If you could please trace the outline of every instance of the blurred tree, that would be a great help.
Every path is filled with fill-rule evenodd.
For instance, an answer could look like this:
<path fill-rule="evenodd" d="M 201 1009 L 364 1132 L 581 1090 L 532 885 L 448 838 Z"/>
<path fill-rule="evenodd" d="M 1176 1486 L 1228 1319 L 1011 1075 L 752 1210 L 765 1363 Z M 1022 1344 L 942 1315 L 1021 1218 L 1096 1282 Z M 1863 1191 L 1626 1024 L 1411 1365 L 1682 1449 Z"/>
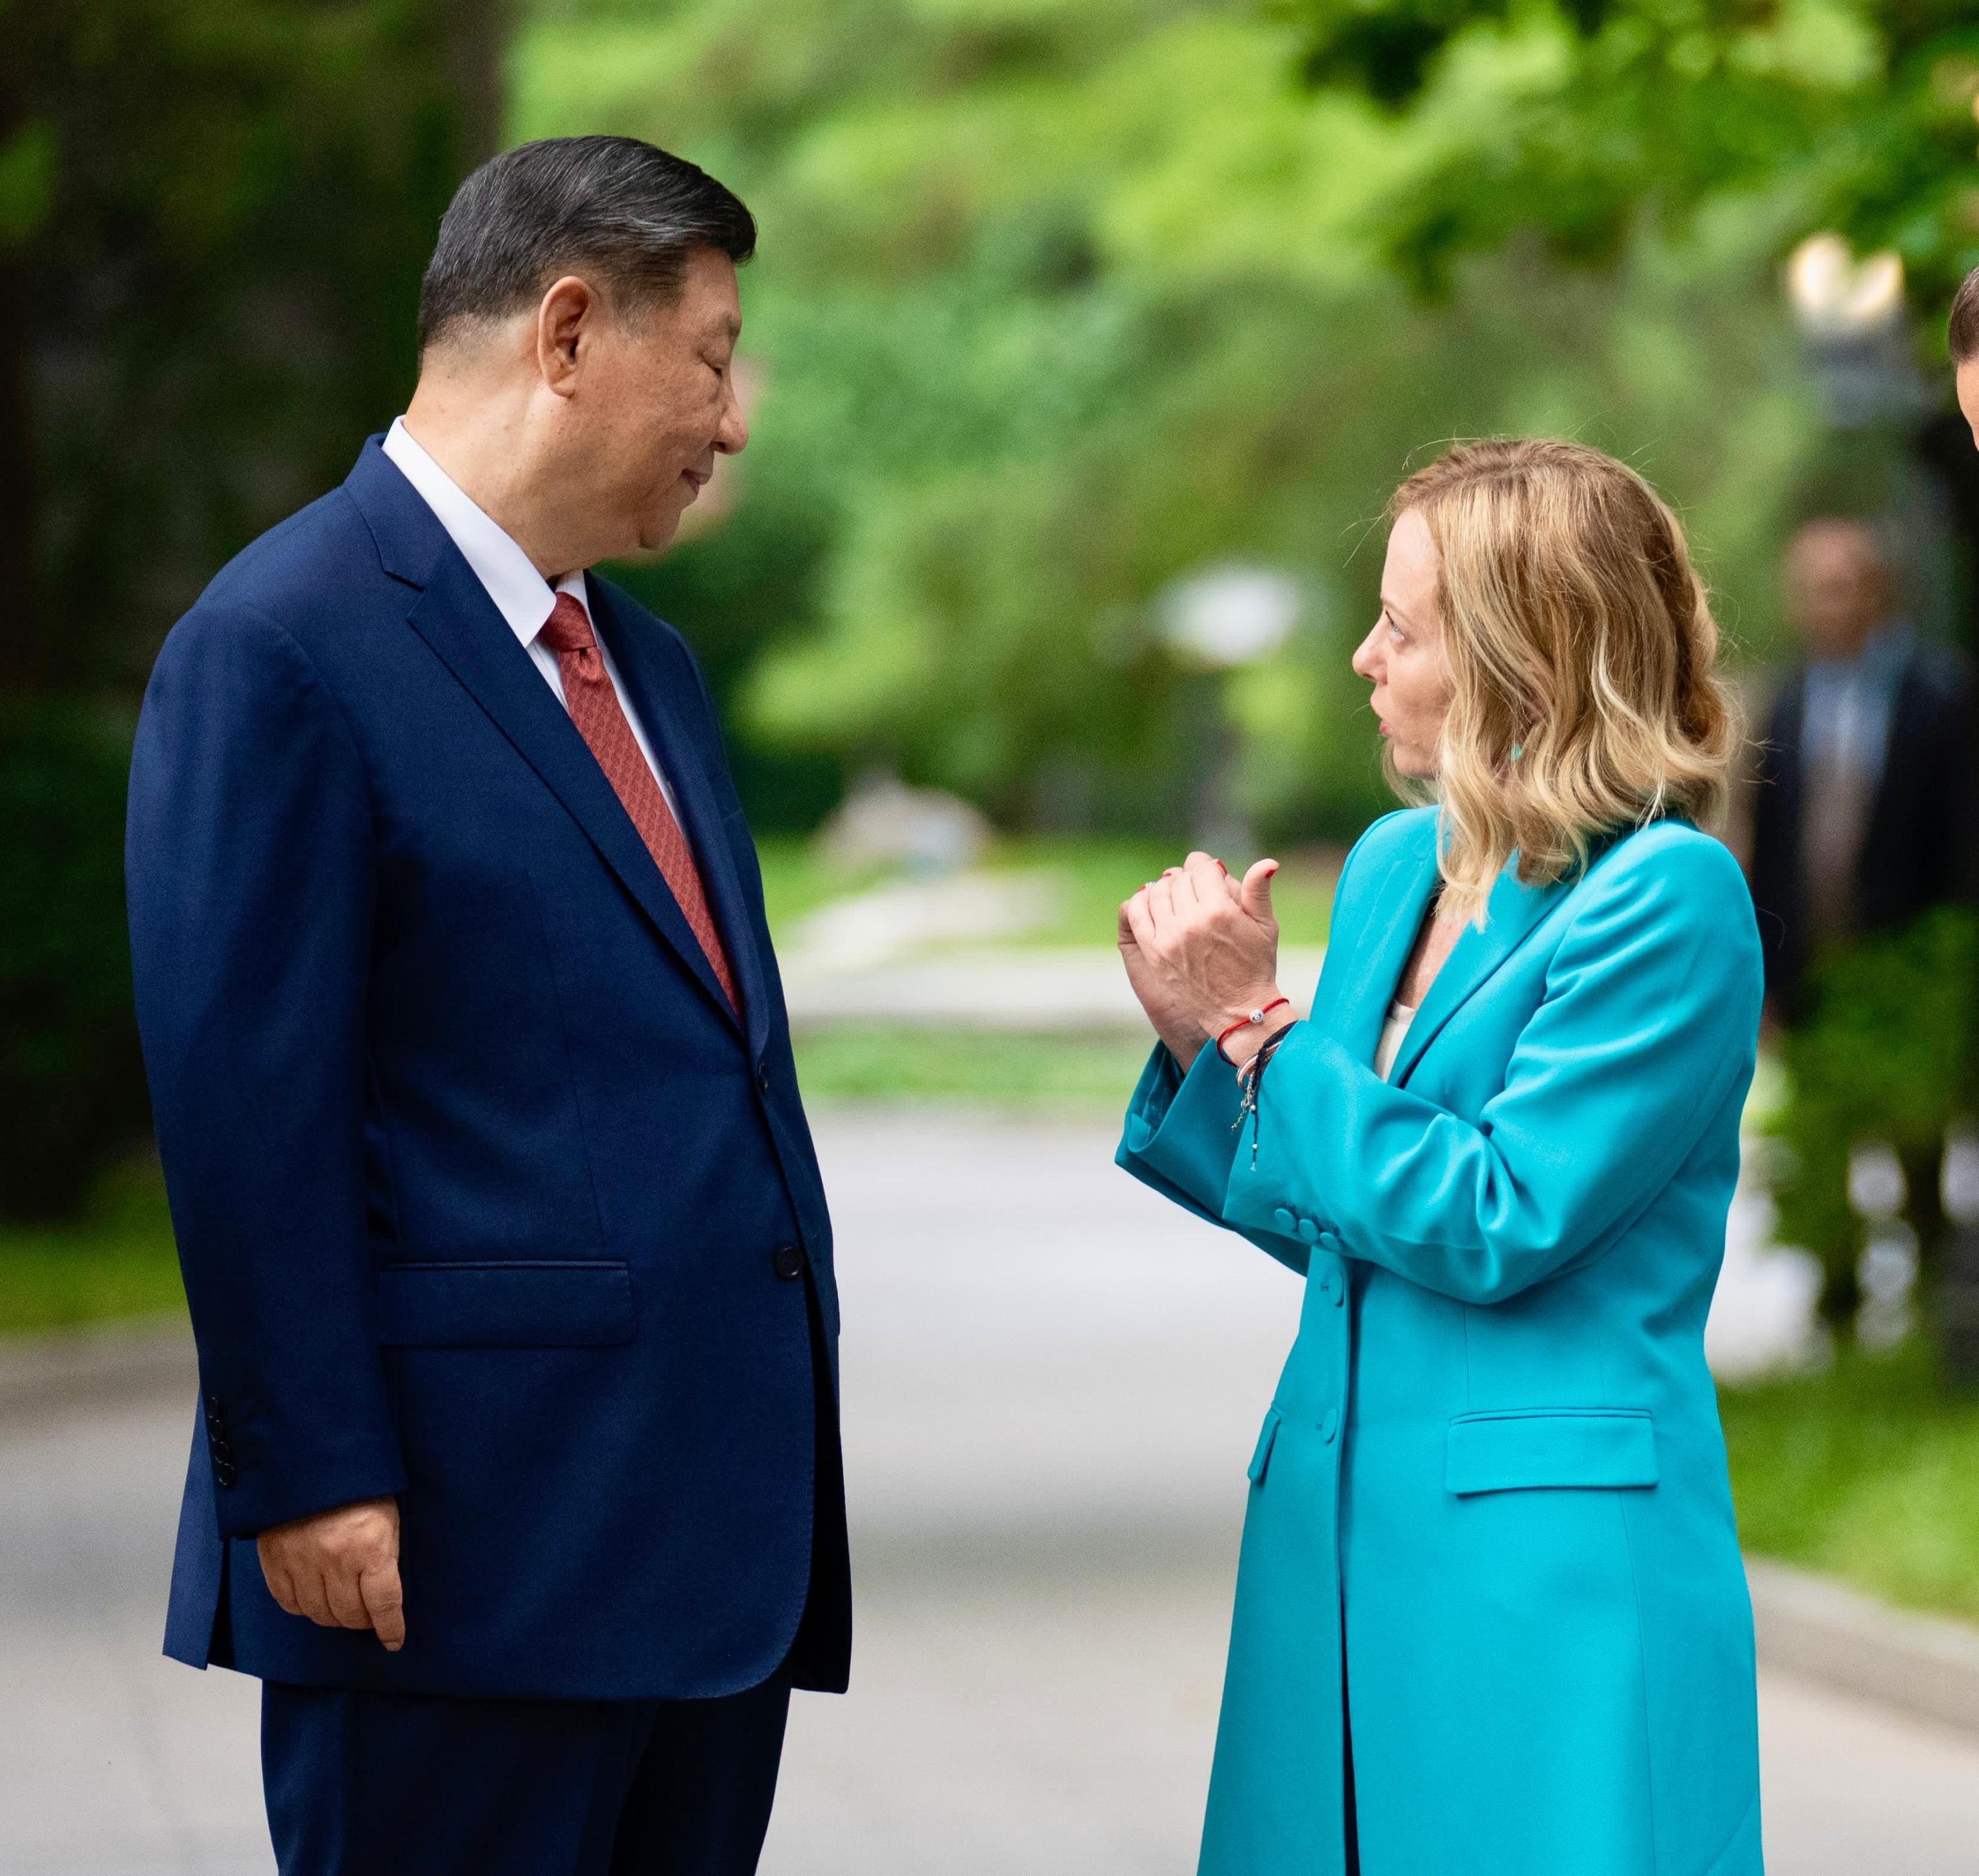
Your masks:
<path fill-rule="evenodd" d="M 1434 147 L 1427 163 L 1391 197 L 1387 250 L 1419 283 L 1440 285 L 1458 257 L 1536 230 L 1557 256 L 1574 261 L 1615 260 L 1646 213 L 1674 227 L 1725 196 L 1784 191 L 1797 205 L 1797 233 L 1833 228 L 1862 252 L 1892 248 L 1901 256 L 1920 306 L 1939 313 L 1960 277 L 1979 260 L 1979 21 L 1961 0 L 1275 0 L 1279 15 L 1300 30 L 1300 69 L 1314 87 L 1348 89 L 1423 124 Z M 1473 109 L 1480 86 L 1491 90 L 1493 109 Z"/>
<path fill-rule="evenodd" d="M 496 144 L 503 8 L 466 0 L 0 0 L 0 1210 L 22 1216 L 72 1208 L 99 1168 L 138 1137 L 145 1111 L 130 1012 L 121 914 L 122 774 L 131 704 L 162 635 L 222 562 L 256 534 L 342 479 L 362 435 L 390 419 L 411 383 L 416 290 L 439 214 L 460 174 Z"/>
<path fill-rule="evenodd" d="M 359 437 L 390 416 L 410 383 L 416 288 L 439 214 L 460 174 L 494 145 L 502 8 L 474 0 L 0 0 L 7 58 L 0 65 L 0 573 L 9 598 L 0 648 L 0 688 L 91 691 L 141 680 L 162 632 L 233 550 L 342 476 Z"/>
<path fill-rule="evenodd" d="M 745 345 L 767 376 L 734 519 L 640 576 L 721 673 L 718 691 L 744 747 L 824 756 L 848 772 L 878 761 L 965 792 L 1009 823 L 1180 830 L 1193 791 L 1188 713 L 1207 704 L 1151 627 L 1165 586 L 1228 558 L 1285 567 L 1314 599 L 1295 641 L 1226 700 L 1248 726 L 1247 808 L 1273 840 L 1352 834 L 1384 800 L 1363 688 L 1346 671 L 1380 572 L 1373 522 L 1414 455 L 1453 433 L 1550 429 L 1619 449 L 1679 501 L 1748 643 L 1771 631 L 1772 543 L 1815 424 L 1777 290 L 1776 257 L 1799 211 L 1780 194 L 1706 203 L 1683 244 L 1639 228 L 1606 275 L 1568 274 L 1533 240 L 1452 261 L 1446 303 L 1425 307 L 1399 283 L 1388 252 L 1395 201 L 1442 160 L 1442 130 L 1348 94 L 1314 98 L 1293 81 L 1298 30 L 1224 0 L 685 0 L 660 13 L 635 0 L 534 0 L 515 49 L 513 135 L 618 128 L 681 149 L 738 188 L 763 224 L 762 249 L 744 280 Z M 1513 77 L 1479 70 L 1462 107 L 1487 118 Z M 751 810 L 784 820 L 772 771 Z"/>
<path fill-rule="evenodd" d="M 119 729 L 67 700 L 0 701 L 0 823 L 8 831 L 0 865 L 0 1111 L 8 1117 L 0 1153 L 0 1215 L 19 1219 L 65 1215 L 75 1208 L 106 1160 L 124 1152 L 141 1135 L 148 1115 L 134 1021 L 123 909 L 121 833 L 128 751 Z"/>

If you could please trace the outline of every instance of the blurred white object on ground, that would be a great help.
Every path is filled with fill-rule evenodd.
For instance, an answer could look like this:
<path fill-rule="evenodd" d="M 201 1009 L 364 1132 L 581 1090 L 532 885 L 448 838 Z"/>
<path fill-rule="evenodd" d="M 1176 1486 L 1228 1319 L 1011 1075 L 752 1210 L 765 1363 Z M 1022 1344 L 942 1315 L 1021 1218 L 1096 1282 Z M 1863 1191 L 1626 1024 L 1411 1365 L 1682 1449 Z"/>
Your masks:
<path fill-rule="evenodd" d="M 990 824 L 978 809 L 959 797 L 937 790 L 910 787 L 890 774 L 877 771 L 860 778 L 819 832 L 819 846 L 830 860 L 850 872 L 896 865 L 915 873 L 937 875 L 960 871 L 980 860 L 994 836 Z"/>

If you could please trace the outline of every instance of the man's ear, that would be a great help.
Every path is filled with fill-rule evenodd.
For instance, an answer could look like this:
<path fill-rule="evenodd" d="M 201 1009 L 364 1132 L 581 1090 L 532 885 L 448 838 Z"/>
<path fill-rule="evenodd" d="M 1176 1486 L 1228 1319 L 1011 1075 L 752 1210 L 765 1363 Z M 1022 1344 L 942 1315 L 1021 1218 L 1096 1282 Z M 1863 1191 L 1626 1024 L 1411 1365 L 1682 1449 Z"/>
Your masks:
<path fill-rule="evenodd" d="M 604 310 L 598 293 L 586 281 L 575 275 L 561 277 L 548 288 L 539 304 L 535 323 L 537 367 L 546 386 L 555 394 L 568 396 L 574 393 L 586 341 Z"/>

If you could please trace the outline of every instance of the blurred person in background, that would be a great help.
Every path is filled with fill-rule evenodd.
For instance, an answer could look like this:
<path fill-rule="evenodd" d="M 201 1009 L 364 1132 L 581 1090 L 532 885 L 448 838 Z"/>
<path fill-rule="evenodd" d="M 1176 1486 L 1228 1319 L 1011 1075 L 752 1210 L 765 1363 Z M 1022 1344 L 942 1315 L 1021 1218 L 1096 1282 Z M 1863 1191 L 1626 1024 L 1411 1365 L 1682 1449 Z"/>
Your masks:
<path fill-rule="evenodd" d="M 1902 612 L 1899 573 L 1881 530 L 1865 520 L 1827 517 L 1804 526 L 1789 544 L 1785 567 L 1788 611 L 1804 653 L 1780 685 L 1757 758 L 1749 875 L 1765 953 L 1769 1015 L 1789 1027 L 1808 1013 L 1810 968 L 1822 956 L 1868 934 L 1898 931 L 1961 891 L 1972 757 L 1970 673 L 1957 652 L 1921 638 Z"/>
<path fill-rule="evenodd" d="M 1300 1329 L 1258 1441 L 1200 1867 L 1204 1876 L 1761 1876 L 1753 1631 L 1703 1333 L 1739 1170 L 1740 1114 L 1754 1067 L 1762 970 L 1749 896 L 1732 854 L 1696 824 L 1722 810 L 1737 726 L 1715 661 L 1719 635 L 1675 517 L 1636 473 L 1604 455 L 1564 442 L 1460 445 L 1396 492 L 1378 621 L 1357 652 L 1400 792 L 1427 805 L 1377 820 L 1345 863 L 1313 1012 L 1297 1021 L 1278 987 L 1268 860 L 1237 881 L 1199 853 L 1121 908 L 1122 958 L 1160 1040 L 1129 1109 L 1119 1162 L 1158 1192 L 1248 1238 L 1305 1277 Z"/>
<path fill-rule="evenodd" d="M 148 688 L 131 768 L 127 870 L 138 1010 L 201 1377 L 165 1640 L 168 1654 L 261 1677 L 267 1808 L 281 1876 L 748 1876 L 767 1829 L 792 1687 L 844 1688 L 851 1622 L 834 1382 L 837 1314 L 827 1207 L 801 1105 L 754 856 L 704 683 L 685 642 L 590 566 L 666 545 L 716 461 L 747 441 L 733 386 L 739 264 L 756 238 L 744 204 L 700 169 L 629 138 L 529 144 L 477 170 L 446 211 L 420 295 L 420 378 L 405 416 L 365 445 L 346 482 L 255 542 L 219 574 L 164 645 Z"/>
<path fill-rule="evenodd" d="M 1924 916 L 1971 893 L 1974 760 L 1970 671 L 1957 651 L 1921 637 L 1903 609 L 1901 571 L 1884 529 L 1865 519 L 1831 515 L 1803 526 L 1789 544 L 1784 566 L 1786 606 L 1804 654 L 1782 682 L 1755 756 L 1749 869 L 1766 961 L 1769 1019 L 1782 1042 L 1802 1121 L 1832 1115 L 1826 1135 L 1800 1138 L 1776 1189 L 1784 1228 L 1821 1263 L 1818 1314 L 1837 1332 L 1852 1333 L 1864 1298 L 1865 1226 L 1850 1194 L 1849 1165 L 1867 1137 L 1889 1135 L 1903 1171 L 1900 1205 L 1927 1288 L 1938 1284 L 1945 1225 L 1941 1192 L 1945 1139 L 1942 1125 L 1897 1127 L 1894 1115 L 1851 1112 L 1849 1092 L 1860 1080 L 1835 1060 L 1833 1024 L 1860 1020 L 1839 971 L 1861 963 L 1892 983 L 1914 967 L 1903 941 Z M 1904 1036 L 1888 1032 L 1886 1054 L 1901 1049 Z"/>

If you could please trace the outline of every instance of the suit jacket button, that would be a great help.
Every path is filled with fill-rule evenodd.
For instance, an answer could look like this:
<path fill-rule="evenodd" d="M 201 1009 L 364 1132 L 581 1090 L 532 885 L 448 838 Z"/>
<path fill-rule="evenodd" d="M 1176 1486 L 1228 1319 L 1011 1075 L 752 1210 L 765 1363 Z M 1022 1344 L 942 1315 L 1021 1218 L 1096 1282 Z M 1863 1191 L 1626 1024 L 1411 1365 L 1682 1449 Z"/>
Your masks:
<path fill-rule="evenodd" d="M 773 1254 L 773 1267 L 777 1278 L 784 1281 L 795 1281 L 802 1275 L 804 1266 L 803 1253 L 797 1245 L 787 1243 L 777 1246 Z"/>
<path fill-rule="evenodd" d="M 1282 1206 L 1275 1209 L 1273 1216 L 1273 1222 L 1277 1230 L 1283 1235 L 1290 1235 L 1294 1232 L 1295 1220 L 1293 1214 L 1288 1208 Z"/>
<path fill-rule="evenodd" d="M 1319 1428 L 1322 1440 L 1329 1445 L 1335 1440 L 1339 1427 L 1339 1415 L 1336 1410 L 1328 1410 Z"/>
<path fill-rule="evenodd" d="M 1316 1243 L 1319 1236 L 1319 1228 L 1315 1221 L 1308 1218 L 1301 1218 L 1298 1220 L 1297 1234 L 1302 1241 L 1309 1245 Z"/>
<path fill-rule="evenodd" d="M 213 1466 L 216 1483 L 223 1490 L 231 1489 L 237 1481 L 237 1470 L 231 1463 L 224 1460 L 217 1460 Z"/>
<path fill-rule="evenodd" d="M 770 1091 L 771 1077 L 767 1063 L 759 1066 L 757 1076 L 757 1084 L 760 1091 L 767 1094 Z"/>

